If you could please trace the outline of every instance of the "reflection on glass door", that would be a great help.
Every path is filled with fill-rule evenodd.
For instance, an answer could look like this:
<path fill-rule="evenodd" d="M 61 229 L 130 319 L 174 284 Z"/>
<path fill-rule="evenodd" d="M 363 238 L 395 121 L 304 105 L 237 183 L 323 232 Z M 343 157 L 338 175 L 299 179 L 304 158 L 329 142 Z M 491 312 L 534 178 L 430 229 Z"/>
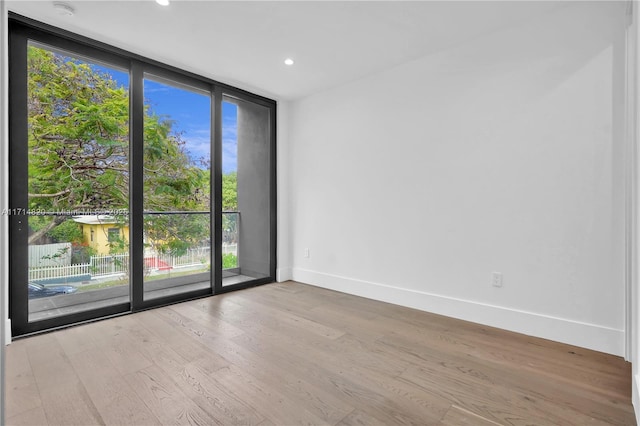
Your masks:
<path fill-rule="evenodd" d="M 271 109 L 253 102 L 225 95 L 222 102 L 222 246 L 221 251 L 223 270 L 222 286 L 231 286 L 270 277 L 274 274 L 272 228 L 273 211 L 272 148 Z"/>
<path fill-rule="evenodd" d="M 29 43 L 27 53 L 28 161 L 28 263 L 28 321 L 32 322 L 129 302 L 129 234 L 128 225 L 129 191 L 129 73 L 40 44 Z"/>
<path fill-rule="evenodd" d="M 145 110 L 144 123 L 144 299 L 147 300 L 204 289 L 211 287 L 211 223 L 210 219 L 211 203 L 210 189 L 211 165 L 211 108 L 210 93 L 202 92 L 170 81 L 147 75 L 144 81 Z"/>

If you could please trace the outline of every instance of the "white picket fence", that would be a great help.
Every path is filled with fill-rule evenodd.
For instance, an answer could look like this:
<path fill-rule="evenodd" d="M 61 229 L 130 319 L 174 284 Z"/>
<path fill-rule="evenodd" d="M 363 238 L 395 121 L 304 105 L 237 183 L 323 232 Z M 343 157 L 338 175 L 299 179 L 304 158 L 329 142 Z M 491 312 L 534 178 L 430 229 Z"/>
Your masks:
<path fill-rule="evenodd" d="M 128 273 L 129 267 L 129 253 L 112 255 L 92 256 L 89 263 L 84 264 L 53 266 L 44 266 L 29 268 L 29 280 L 45 280 L 63 278 L 69 278 L 90 275 L 94 278 Z M 161 270 L 176 269 L 208 264 L 211 251 L 209 247 L 190 249 L 184 256 L 177 256 L 149 253 L 144 255 L 145 267 L 149 272 Z M 231 253 L 237 256 L 237 244 L 225 245 L 222 250 L 223 253 Z"/>
<path fill-rule="evenodd" d="M 55 266 L 48 266 L 29 269 L 29 280 L 32 281 L 65 278 L 76 276 L 85 276 L 91 273 L 91 264 L 75 264 L 77 265 Z"/>
<path fill-rule="evenodd" d="M 222 245 L 222 254 L 233 254 L 238 257 L 238 244 L 236 243 L 232 243 L 228 244 L 224 243 Z"/>
<path fill-rule="evenodd" d="M 98 256 L 92 256 L 89 264 L 91 276 L 97 277 L 101 276 L 119 274 L 127 272 L 129 268 L 129 253 L 125 254 L 108 255 Z"/>

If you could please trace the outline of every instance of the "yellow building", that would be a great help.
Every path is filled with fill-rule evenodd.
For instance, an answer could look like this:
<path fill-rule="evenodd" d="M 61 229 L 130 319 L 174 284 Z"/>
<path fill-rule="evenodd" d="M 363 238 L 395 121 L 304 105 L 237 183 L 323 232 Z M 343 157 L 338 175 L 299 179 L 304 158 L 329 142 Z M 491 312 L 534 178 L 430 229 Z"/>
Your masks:
<path fill-rule="evenodd" d="M 129 229 L 128 224 L 119 222 L 112 216 L 102 216 L 85 216 L 75 217 L 74 221 L 80 225 L 84 237 L 84 241 L 89 246 L 96 250 L 96 255 L 105 255 L 110 254 L 110 246 L 122 240 L 128 247 L 129 237 Z"/>

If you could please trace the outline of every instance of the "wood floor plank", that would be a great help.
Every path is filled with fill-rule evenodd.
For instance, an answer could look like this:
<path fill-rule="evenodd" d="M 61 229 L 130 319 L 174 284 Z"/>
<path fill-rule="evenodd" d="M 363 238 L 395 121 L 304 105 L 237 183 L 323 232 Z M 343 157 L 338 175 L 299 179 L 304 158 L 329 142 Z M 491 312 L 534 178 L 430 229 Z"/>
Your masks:
<path fill-rule="evenodd" d="M 387 347 L 390 356 L 401 359 L 413 360 L 415 364 L 401 377 L 411 383 L 417 383 L 414 378 L 438 376 L 438 384 L 445 385 L 453 381 L 461 380 L 460 385 L 455 385 L 455 389 L 459 390 L 466 384 L 474 384 L 478 389 L 487 388 L 485 393 L 501 389 L 510 395 L 530 399 L 527 403 L 532 409 L 547 413 L 555 413 L 576 422 L 584 416 L 622 424 L 628 419 L 630 413 L 620 409 L 608 410 L 617 406 L 616 401 L 601 397 L 598 391 L 586 392 L 580 387 L 559 387 L 557 382 L 550 382 L 543 374 L 523 374 L 523 368 L 519 365 L 506 365 L 502 363 L 487 362 L 482 358 L 466 355 L 454 354 L 408 339 L 400 340 L 396 337 Z M 620 417 L 602 417 L 602 413 L 616 413 Z M 556 400 L 560 400 L 564 403 L 559 406 L 554 405 Z M 445 386 L 439 386 L 440 390 L 444 391 Z"/>
<path fill-rule="evenodd" d="M 6 401 L 8 424 L 161 424 L 278 425 L 301 424 L 354 425 L 507 425 L 526 424 L 549 425 L 635 425 L 635 416 L 631 401 L 631 368 L 621 358 L 588 350 L 294 282 L 286 282 L 200 299 L 19 340 L 7 348 Z"/>
<path fill-rule="evenodd" d="M 27 341 L 27 354 L 35 379 L 40 391 L 54 389 L 67 382 L 74 384 L 78 382 L 77 376 L 66 354 L 56 338 L 54 332 L 49 335 L 44 335 L 45 339 L 34 339 Z"/>
<path fill-rule="evenodd" d="M 76 379 L 73 381 L 65 380 L 56 386 L 45 389 L 41 389 L 41 396 L 43 403 L 43 408 L 49 425 L 76 425 L 80 426 L 97 425 L 104 425 L 105 423 L 80 380 Z"/>
<path fill-rule="evenodd" d="M 139 347 L 142 353 L 169 376 L 173 378 L 177 386 L 204 411 L 209 415 L 224 424 L 256 424 L 265 419 L 256 413 L 250 406 L 230 396 L 226 390 L 218 386 L 214 379 L 215 371 L 229 364 L 226 360 L 214 353 L 204 352 L 199 364 L 191 363 L 166 344 L 166 333 L 167 329 L 163 329 L 165 338 L 160 337 L 143 327 L 130 333 L 137 341 L 142 343 Z M 181 331 L 190 334 L 179 326 L 168 329 L 177 334 Z M 174 336 L 171 340 L 181 340 L 182 335 Z"/>
<path fill-rule="evenodd" d="M 161 424 L 217 425 L 223 424 L 206 413 L 192 400 L 185 395 L 171 378 L 159 367 L 155 365 L 124 377 L 134 391 L 159 420 Z"/>
<path fill-rule="evenodd" d="M 332 371 L 372 389 L 377 389 L 381 395 L 395 400 L 401 407 L 404 412 L 408 414 L 413 412 L 415 418 L 435 420 L 439 419 L 449 407 L 450 403 L 443 399 L 426 394 L 417 387 L 395 379 L 410 365 L 406 362 L 399 363 L 397 357 L 390 357 L 383 354 L 372 344 L 349 335 L 345 335 L 334 341 L 318 343 L 315 339 L 309 338 L 311 350 L 305 350 L 304 344 L 305 340 L 304 336 L 287 335 L 287 339 L 292 336 L 295 342 L 287 343 L 285 339 L 281 343 L 277 340 L 285 336 L 270 335 L 270 339 L 276 339 L 278 346 L 291 349 L 300 354 L 313 353 L 316 363 L 331 371 L 334 366 L 346 365 L 350 368 L 341 368 Z M 267 351 L 255 348 L 265 358 Z M 245 335 L 237 339 L 246 339 Z M 287 356 L 285 351 L 282 356 Z"/>
<path fill-rule="evenodd" d="M 295 374 L 276 360 L 271 358 L 266 354 L 256 354 L 231 341 L 224 340 L 212 349 L 229 360 L 233 364 L 257 379 L 268 384 L 289 399 L 297 402 L 301 406 L 305 406 L 312 413 L 327 423 L 334 424 L 354 409 L 352 406 L 336 395 L 318 387 L 306 380 L 306 375 Z M 201 361 L 208 363 L 208 359 Z"/>
<path fill-rule="evenodd" d="M 216 380 L 217 371 L 209 370 L 208 358 L 203 360 L 186 365 L 176 381 L 180 388 L 201 408 L 208 414 L 216 419 L 223 425 L 252 425 L 261 424 L 266 418 L 257 412 L 252 406 L 251 402 L 236 396 Z"/>
<path fill-rule="evenodd" d="M 439 368 L 432 366 L 408 370 L 400 378 L 417 386 L 429 393 L 450 400 L 456 405 L 487 419 L 500 423 L 507 423 L 511 422 L 520 423 L 577 425 L 590 424 L 604 424 L 596 419 L 565 404 L 557 404 L 542 398 L 540 399 L 528 392 L 524 393 L 515 388 L 504 387 L 497 383 L 484 382 L 473 377 L 478 373 L 469 368 L 470 374 L 463 375 L 459 373 L 460 369 L 455 366 L 447 366 Z M 623 423 L 613 422 L 613 424 L 625 424 Z"/>
<path fill-rule="evenodd" d="M 274 289 L 274 291 L 263 292 L 259 290 L 255 292 L 256 300 L 266 300 L 270 306 L 278 307 L 284 311 L 301 309 L 305 310 L 309 310 L 321 304 L 330 304 L 330 301 L 342 296 L 339 292 L 328 296 L 323 293 L 321 293 L 315 296 L 309 296 L 303 286 L 298 286 L 302 291 L 298 292 L 288 291 L 284 291 L 280 289 Z M 286 301 L 296 300 L 296 305 L 287 304 Z"/>
<path fill-rule="evenodd" d="M 335 339 L 345 335 L 344 331 L 337 328 L 327 326 L 317 321 L 310 320 L 299 315 L 276 308 L 264 303 L 256 302 L 250 295 L 244 294 L 239 294 L 238 299 L 244 306 L 248 306 L 255 311 L 258 309 L 261 314 L 265 314 L 271 321 L 271 323 L 277 326 L 282 325 L 290 325 L 296 328 L 304 329 L 308 333 L 312 333 L 324 338 Z"/>
<path fill-rule="evenodd" d="M 7 357 L 5 365 L 5 372 L 7 385 L 5 401 L 5 407 L 8 412 L 14 415 L 18 415 L 24 412 L 31 411 L 42 406 L 38 387 L 28 358 L 27 349 L 24 341 L 19 341 L 12 345 L 12 352 L 13 356 Z"/>
<path fill-rule="evenodd" d="M 31 426 L 44 425 L 48 424 L 46 416 L 42 407 L 37 407 L 23 412 L 7 418 L 6 423 L 7 426 Z"/>
<path fill-rule="evenodd" d="M 170 306 L 170 309 L 187 317 L 196 323 L 207 327 L 210 331 L 215 333 L 218 338 L 232 338 L 244 332 L 241 329 L 228 322 L 222 321 L 210 314 L 204 309 L 200 309 L 194 304 L 178 304 Z"/>
<path fill-rule="evenodd" d="M 500 424 L 464 409 L 453 405 L 442 420 L 441 422 L 442 426 L 501 426 Z"/>
<path fill-rule="evenodd" d="M 71 362 L 92 401 L 106 424 L 131 425 L 160 425 L 159 421 L 130 387 L 123 377 L 116 373 L 117 369 L 113 365 L 108 355 L 101 348 L 76 353 L 70 356 Z"/>
<path fill-rule="evenodd" d="M 138 371 L 153 365 L 153 362 L 140 351 L 133 341 L 130 340 L 126 341 L 116 344 L 115 344 L 103 349 L 105 353 L 110 360 L 115 369 L 121 374 L 127 374 Z"/>
<path fill-rule="evenodd" d="M 165 345 L 170 348 L 189 362 L 197 359 L 208 354 L 206 347 L 201 344 L 201 342 L 192 337 L 186 336 L 184 334 L 176 332 L 176 328 L 182 327 L 181 325 L 170 321 L 157 314 L 154 309 L 149 311 L 141 312 L 134 315 L 136 320 L 145 326 L 148 330 L 152 330 L 155 335 L 163 341 Z"/>
<path fill-rule="evenodd" d="M 329 350 L 323 350 L 321 346 L 306 346 L 303 339 L 298 336 L 288 336 L 272 330 L 256 336 L 246 334 L 233 339 L 237 343 L 257 354 L 273 357 L 276 363 L 288 366 L 288 370 L 295 370 L 297 374 L 310 376 L 329 392 L 335 393 L 351 400 L 354 406 L 362 409 L 375 410 L 375 416 L 391 424 L 422 424 L 440 419 L 445 410 L 439 405 L 443 404 L 448 409 L 448 403 L 436 397 L 431 397 L 431 404 L 424 404 L 420 398 L 411 399 L 407 395 L 401 396 L 393 390 L 382 386 L 372 378 L 373 371 L 363 371 L 351 362 L 343 362 L 340 356 Z M 312 355 L 314 368 L 310 370 L 308 360 Z"/>
<path fill-rule="evenodd" d="M 243 333 L 237 327 L 229 328 L 223 325 L 222 326 L 206 324 L 206 322 L 194 321 L 175 311 L 173 307 L 169 309 L 160 311 L 155 314 L 163 317 L 170 322 L 174 319 L 173 323 L 176 331 L 185 333 L 185 337 L 197 341 L 204 347 L 208 347 L 211 342 L 216 342 L 218 339 L 231 338 Z M 223 331 L 221 332 L 222 327 L 227 330 L 232 330 L 227 334 Z M 218 321 L 215 317 L 213 322 L 225 323 L 223 321 Z"/>
<path fill-rule="evenodd" d="M 201 344 L 192 342 L 188 339 L 185 340 L 185 334 L 190 334 L 190 332 L 183 331 L 180 327 L 171 327 L 160 330 L 142 328 L 131 333 L 131 338 L 138 342 L 138 347 L 141 352 L 156 365 L 162 368 L 165 372 L 173 377 L 181 375 L 186 365 L 193 361 L 203 358 L 207 359 L 209 370 L 214 371 L 228 365 L 227 360 L 209 350 Z M 193 350 L 189 353 L 189 357 L 185 357 L 175 350 L 173 344 L 176 342 L 182 343 L 187 342 L 193 345 L 187 345 L 187 348 Z M 181 344 L 180 349 L 185 349 Z"/>
<path fill-rule="evenodd" d="M 343 418 L 340 422 L 337 423 L 337 426 L 387 426 L 388 424 L 376 418 L 369 414 L 362 411 L 356 409 Z"/>
<path fill-rule="evenodd" d="M 270 420 L 269 419 L 265 419 L 256 426 L 278 426 Z"/>
<path fill-rule="evenodd" d="M 283 425 L 303 424 L 308 425 L 319 425 L 328 424 L 319 417 L 310 412 L 306 407 L 297 404 L 267 384 L 257 379 L 233 365 L 218 371 L 215 379 L 238 398 L 244 398 L 252 404 L 259 413 L 263 415 L 273 423 Z"/>
<path fill-rule="evenodd" d="M 68 356 L 84 351 L 106 346 L 107 341 L 103 339 L 100 339 L 99 330 L 107 324 L 105 323 L 92 323 L 70 328 L 64 333 L 56 333 L 55 337 Z"/>

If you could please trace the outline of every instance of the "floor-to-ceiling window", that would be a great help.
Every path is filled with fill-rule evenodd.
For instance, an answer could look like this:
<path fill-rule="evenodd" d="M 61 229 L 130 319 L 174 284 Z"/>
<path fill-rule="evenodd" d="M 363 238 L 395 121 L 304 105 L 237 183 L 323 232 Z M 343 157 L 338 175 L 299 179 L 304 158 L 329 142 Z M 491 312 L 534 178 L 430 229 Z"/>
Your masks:
<path fill-rule="evenodd" d="M 275 218 L 271 202 L 273 188 L 270 179 L 272 172 L 269 165 L 273 155 L 273 148 L 270 143 L 273 120 L 273 109 L 225 93 L 222 100 L 223 136 L 222 140 L 223 196 L 223 257 L 225 266 L 223 287 L 260 278 L 265 278 L 271 276 L 271 259 L 270 254 L 274 236 L 269 231 Z"/>
<path fill-rule="evenodd" d="M 143 196 L 144 218 L 143 238 L 144 244 L 144 299 L 148 300 L 170 294 L 187 293 L 192 290 L 210 287 L 210 278 L 212 251 L 211 236 L 211 93 L 205 90 L 199 90 L 151 75 L 145 75 L 144 84 L 145 113 L 144 118 L 144 189 Z"/>
<path fill-rule="evenodd" d="M 10 29 L 10 225 L 11 264 L 10 311 L 14 336 L 102 317 L 270 282 L 275 279 L 275 102 L 14 15 Z"/>
<path fill-rule="evenodd" d="M 27 167 L 21 169 L 27 176 L 27 206 L 30 214 L 26 216 L 25 228 L 27 232 L 28 318 L 30 322 L 101 307 L 129 302 L 128 246 L 129 160 L 129 143 L 128 72 L 113 65 L 103 65 L 93 58 L 80 56 L 46 45 L 29 41 L 27 47 Z M 53 297 L 65 294 L 76 294 L 69 297 Z M 92 276 L 101 277 L 91 281 Z"/>

